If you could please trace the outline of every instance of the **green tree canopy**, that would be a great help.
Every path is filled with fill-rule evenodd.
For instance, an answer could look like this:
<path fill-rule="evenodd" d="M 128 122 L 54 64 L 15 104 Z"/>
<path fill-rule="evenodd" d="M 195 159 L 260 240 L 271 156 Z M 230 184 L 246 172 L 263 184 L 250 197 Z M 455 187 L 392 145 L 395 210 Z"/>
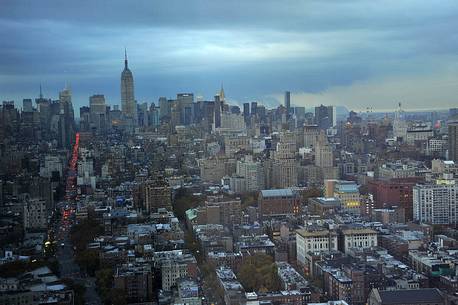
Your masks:
<path fill-rule="evenodd" d="M 200 197 L 196 196 L 193 195 L 190 191 L 183 188 L 182 188 L 177 191 L 175 198 L 172 204 L 174 213 L 180 220 L 184 220 L 185 218 L 185 214 L 186 210 L 199 206 L 201 201 L 202 201 Z"/>
<path fill-rule="evenodd" d="M 268 291 L 278 291 L 281 287 L 279 278 L 277 272 L 277 267 L 272 257 L 266 254 L 260 253 L 256 253 L 256 254 L 246 259 L 241 266 L 239 271 L 237 277 L 243 286 L 247 291 L 263 292 Z"/>

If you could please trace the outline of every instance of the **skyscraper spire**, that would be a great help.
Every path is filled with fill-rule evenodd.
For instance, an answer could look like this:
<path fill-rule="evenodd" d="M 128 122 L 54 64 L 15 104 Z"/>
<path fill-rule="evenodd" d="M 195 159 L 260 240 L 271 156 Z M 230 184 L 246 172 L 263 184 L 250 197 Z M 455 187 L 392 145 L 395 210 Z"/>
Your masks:
<path fill-rule="evenodd" d="M 42 89 L 42 85 L 40 82 L 40 95 L 39 96 L 41 100 L 43 98 Z"/>
<path fill-rule="evenodd" d="M 138 119 L 137 114 L 137 107 L 134 95 L 134 82 L 132 72 L 129 70 L 128 65 L 127 51 L 125 48 L 125 67 L 121 74 L 121 104 L 122 110 L 124 117 L 130 119 L 128 120 L 134 124 L 132 126 L 136 125 Z"/>
<path fill-rule="evenodd" d="M 219 95 L 221 101 L 224 101 L 225 99 L 225 95 L 223 86 L 223 82 L 221 82 L 221 87 Z"/>
<path fill-rule="evenodd" d="M 125 49 L 125 69 L 128 69 L 128 63 L 127 54 L 126 47 Z"/>

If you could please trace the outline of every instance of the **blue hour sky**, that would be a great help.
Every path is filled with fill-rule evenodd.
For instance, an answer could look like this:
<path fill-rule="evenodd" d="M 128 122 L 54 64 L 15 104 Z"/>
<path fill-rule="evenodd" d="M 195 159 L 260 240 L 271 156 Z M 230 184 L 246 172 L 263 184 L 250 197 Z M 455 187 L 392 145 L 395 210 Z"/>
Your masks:
<path fill-rule="evenodd" d="M 309 107 L 321 104 L 344 105 L 351 109 L 360 110 L 370 106 L 375 110 L 395 109 L 400 100 L 407 110 L 458 107 L 458 1 L 387 1 L 337 0 L 333 1 L 257 0 L 169 0 L 165 1 L 73 0 L 0 0 L 0 100 L 20 100 L 37 97 L 40 82 L 47 97 L 56 98 L 67 81 L 72 87 L 74 108 L 87 104 L 89 96 L 97 93 L 104 94 L 110 104 L 120 104 L 120 74 L 123 68 L 124 46 L 128 51 L 130 67 L 134 75 L 136 99 L 140 102 L 156 102 L 159 96 L 173 97 L 179 92 L 190 92 L 210 100 L 223 83 L 227 99 L 235 103 L 257 100 L 269 106 L 282 102 L 284 90 L 292 91 L 292 104 Z"/>

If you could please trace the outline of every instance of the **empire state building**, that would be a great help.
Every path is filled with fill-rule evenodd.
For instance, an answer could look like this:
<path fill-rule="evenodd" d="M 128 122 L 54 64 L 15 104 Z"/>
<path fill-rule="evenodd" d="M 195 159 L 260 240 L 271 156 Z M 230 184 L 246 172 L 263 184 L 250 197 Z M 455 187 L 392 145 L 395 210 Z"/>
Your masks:
<path fill-rule="evenodd" d="M 121 77 L 121 102 L 122 112 L 126 118 L 131 119 L 134 124 L 136 124 L 137 118 L 137 109 L 135 100 L 134 95 L 134 84 L 133 77 L 132 73 L 128 67 L 127 53 L 125 50 L 125 66 L 122 72 Z"/>

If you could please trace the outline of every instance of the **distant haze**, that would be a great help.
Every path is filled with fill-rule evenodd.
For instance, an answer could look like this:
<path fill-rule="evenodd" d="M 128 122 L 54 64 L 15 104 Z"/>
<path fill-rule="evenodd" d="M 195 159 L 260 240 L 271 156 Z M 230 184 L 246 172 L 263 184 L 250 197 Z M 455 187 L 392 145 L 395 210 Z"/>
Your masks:
<path fill-rule="evenodd" d="M 458 105 L 458 1 L 346 1 L 342 0 L 328 1 L 228 0 L 138 1 L 115 0 L 105 1 L 84 0 L 74 1 L 0 0 L 0 99 L 20 101 L 38 96 L 40 81 L 46 97 L 56 98 L 67 81 L 72 87 L 75 108 L 88 104 L 88 96 L 98 93 L 104 94 L 110 104 L 120 104 L 120 74 L 123 68 L 124 46 L 128 51 L 130 67 L 134 75 L 136 100 L 156 103 L 159 96 L 174 97 L 177 92 L 191 92 L 210 100 L 223 83 L 227 98 L 235 103 L 257 100 L 271 107 L 283 102 L 283 90 L 292 91 L 292 105 L 310 107 L 320 104 L 344 105 L 349 109 L 361 110 L 371 107 L 375 110 L 392 110 L 401 102 L 406 109 L 448 108 Z"/>

